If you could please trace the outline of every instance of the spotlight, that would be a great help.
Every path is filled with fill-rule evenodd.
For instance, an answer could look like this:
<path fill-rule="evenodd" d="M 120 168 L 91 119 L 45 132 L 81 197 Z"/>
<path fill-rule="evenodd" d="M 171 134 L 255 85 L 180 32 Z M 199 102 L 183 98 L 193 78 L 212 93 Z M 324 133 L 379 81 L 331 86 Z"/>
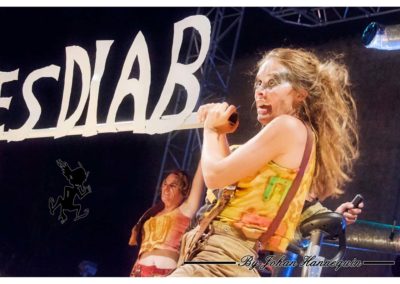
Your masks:
<path fill-rule="evenodd" d="M 384 26 L 375 22 L 371 22 L 366 28 L 363 33 L 362 37 L 362 41 L 364 45 L 368 48 L 373 48 L 383 50 L 396 50 L 400 49 L 400 25 Z"/>

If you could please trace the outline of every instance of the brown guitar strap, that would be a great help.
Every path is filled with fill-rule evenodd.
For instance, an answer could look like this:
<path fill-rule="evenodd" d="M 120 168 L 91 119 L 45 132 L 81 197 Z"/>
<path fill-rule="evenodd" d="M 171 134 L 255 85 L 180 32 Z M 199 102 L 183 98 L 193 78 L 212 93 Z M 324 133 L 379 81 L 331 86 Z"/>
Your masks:
<path fill-rule="evenodd" d="M 185 261 L 190 261 L 200 248 L 202 244 L 199 240 L 204 234 L 211 223 L 215 218 L 226 206 L 234 194 L 236 186 L 229 186 L 223 189 L 218 201 L 217 205 L 213 208 L 211 210 L 208 215 L 201 219 L 199 226 L 199 230 L 197 231 L 185 256 Z M 213 232 L 208 232 L 211 233 Z"/>
<path fill-rule="evenodd" d="M 301 183 L 303 177 L 311 154 L 313 142 L 313 134 L 310 128 L 306 124 L 307 134 L 307 138 L 304 152 L 300 166 L 299 170 L 282 204 L 278 210 L 277 214 L 271 223 L 266 232 L 261 235 L 256 244 L 256 251 L 265 250 L 267 246 L 269 240 L 273 235 L 279 226 L 287 211 L 291 202 L 296 194 Z"/>

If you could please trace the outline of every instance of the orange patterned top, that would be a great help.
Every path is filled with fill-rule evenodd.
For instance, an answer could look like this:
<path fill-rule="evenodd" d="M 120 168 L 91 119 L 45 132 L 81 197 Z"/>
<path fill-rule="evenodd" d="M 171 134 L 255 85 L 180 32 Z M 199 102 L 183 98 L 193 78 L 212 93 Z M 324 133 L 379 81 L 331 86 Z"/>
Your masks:
<path fill-rule="evenodd" d="M 221 213 L 217 216 L 217 220 L 227 223 L 243 232 L 247 239 L 252 240 L 256 240 L 265 232 L 275 216 L 287 193 L 298 171 L 280 166 L 272 161 L 270 161 L 260 170 L 255 175 L 243 179 L 238 182 L 236 191 L 234 196 Z M 276 232 L 270 240 L 267 250 L 280 252 L 284 252 L 291 239 L 293 239 L 305 200 L 310 188 L 314 172 L 316 159 L 315 148 L 314 142 L 312 153 L 299 188 L 295 196 L 290 205 L 288 210 Z"/>
<path fill-rule="evenodd" d="M 152 217 L 146 221 L 143 227 L 142 232 L 142 242 L 140 251 L 139 256 L 145 252 L 149 252 L 155 249 L 164 249 L 179 252 L 180 243 L 183 235 L 190 223 L 190 218 L 182 214 L 179 207 L 174 210 L 165 214 L 157 216 Z"/>

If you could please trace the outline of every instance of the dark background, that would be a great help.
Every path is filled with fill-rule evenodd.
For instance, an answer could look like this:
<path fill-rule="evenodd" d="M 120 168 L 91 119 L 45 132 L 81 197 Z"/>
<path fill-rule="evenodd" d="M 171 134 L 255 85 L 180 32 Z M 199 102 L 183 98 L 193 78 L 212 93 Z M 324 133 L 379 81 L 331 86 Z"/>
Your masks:
<path fill-rule="evenodd" d="M 131 228 L 143 212 L 151 205 L 158 176 L 166 135 L 148 135 L 125 133 L 112 133 L 90 137 L 70 136 L 57 139 L 50 138 L 30 139 L 20 142 L 0 142 L 0 275 L 15 276 L 78 276 L 77 266 L 81 260 L 90 260 L 99 264 L 98 276 L 128 276 L 137 251 L 127 245 Z M 349 67 L 358 109 L 360 127 L 361 155 L 355 167 L 353 182 L 346 186 L 346 194 L 339 199 L 327 201 L 326 205 L 334 209 L 342 202 L 350 200 L 357 193 L 363 193 L 367 203 L 361 219 L 391 224 L 395 214 L 395 200 L 399 187 L 399 169 L 400 81 L 400 52 L 369 50 L 361 45 L 361 32 L 372 19 L 365 19 L 313 29 L 284 24 L 256 8 L 247 8 L 243 24 L 231 82 L 228 101 L 241 106 L 240 112 L 241 122 L 239 130 L 231 138 L 232 143 L 242 143 L 259 130 L 252 108 L 252 79 L 250 72 L 263 51 L 276 47 L 288 46 L 312 49 L 323 57 L 333 52 L 344 55 L 344 60 Z M 150 53 L 152 82 L 147 113 L 149 117 L 159 97 L 168 72 L 174 23 L 197 12 L 195 8 L 0 8 L 1 39 L 0 50 L 0 71 L 11 71 L 19 68 L 19 80 L 3 85 L 1 97 L 12 96 L 10 110 L 0 109 L 0 124 L 5 124 L 5 129 L 17 129 L 27 120 L 28 112 L 22 97 L 22 85 L 27 75 L 34 70 L 52 64 L 60 65 L 61 69 L 59 80 L 44 79 L 32 89 L 42 105 L 42 114 L 36 128 L 55 127 L 59 115 L 64 81 L 66 46 L 77 45 L 87 50 L 93 66 L 96 40 L 114 40 L 107 62 L 99 94 L 98 121 L 104 122 L 126 55 L 137 32 L 143 31 Z M 66 181 L 56 163 L 59 158 L 76 168 L 79 160 L 90 173 L 88 180 L 93 192 L 81 201 L 82 207 L 90 209 L 89 217 L 72 223 L 73 214 L 69 214 L 69 220 L 63 225 L 48 211 L 48 199 L 62 194 Z M 322 272 L 327 276 L 391 276 L 390 267 L 367 267 L 369 268 Z M 347 258 L 356 257 L 363 260 L 393 260 L 392 255 L 350 251 Z M 133 100 L 127 99 L 118 112 L 118 119 L 131 118 Z M 373 18 L 383 24 L 400 24 L 400 13 Z M 79 79 L 73 87 L 72 109 L 79 93 Z"/>

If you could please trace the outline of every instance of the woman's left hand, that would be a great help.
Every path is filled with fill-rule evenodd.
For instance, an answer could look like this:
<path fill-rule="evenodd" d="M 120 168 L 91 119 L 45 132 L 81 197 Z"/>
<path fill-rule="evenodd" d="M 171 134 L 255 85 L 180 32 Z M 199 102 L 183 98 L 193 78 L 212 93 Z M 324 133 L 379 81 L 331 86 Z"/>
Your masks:
<path fill-rule="evenodd" d="M 204 122 L 204 128 L 209 129 L 216 132 L 220 134 L 231 133 L 235 132 L 239 124 L 239 119 L 234 123 L 230 122 L 229 119 L 232 114 L 236 113 L 236 108 L 234 105 L 230 105 L 225 102 L 223 103 L 214 104 L 214 105 L 208 109 L 206 118 Z"/>
<path fill-rule="evenodd" d="M 351 202 L 347 202 L 342 204 L 335 210 L 335 212 L 342 214 L 345 219 L 346 223 L 346 225 L 350 225 L 356 222 L 358 215 L 362 213 L 362 208 L 364 207 L 364 203 L 360 203 L 358 207 L 359 208 L 354 208 L 354 206 Z"/>

